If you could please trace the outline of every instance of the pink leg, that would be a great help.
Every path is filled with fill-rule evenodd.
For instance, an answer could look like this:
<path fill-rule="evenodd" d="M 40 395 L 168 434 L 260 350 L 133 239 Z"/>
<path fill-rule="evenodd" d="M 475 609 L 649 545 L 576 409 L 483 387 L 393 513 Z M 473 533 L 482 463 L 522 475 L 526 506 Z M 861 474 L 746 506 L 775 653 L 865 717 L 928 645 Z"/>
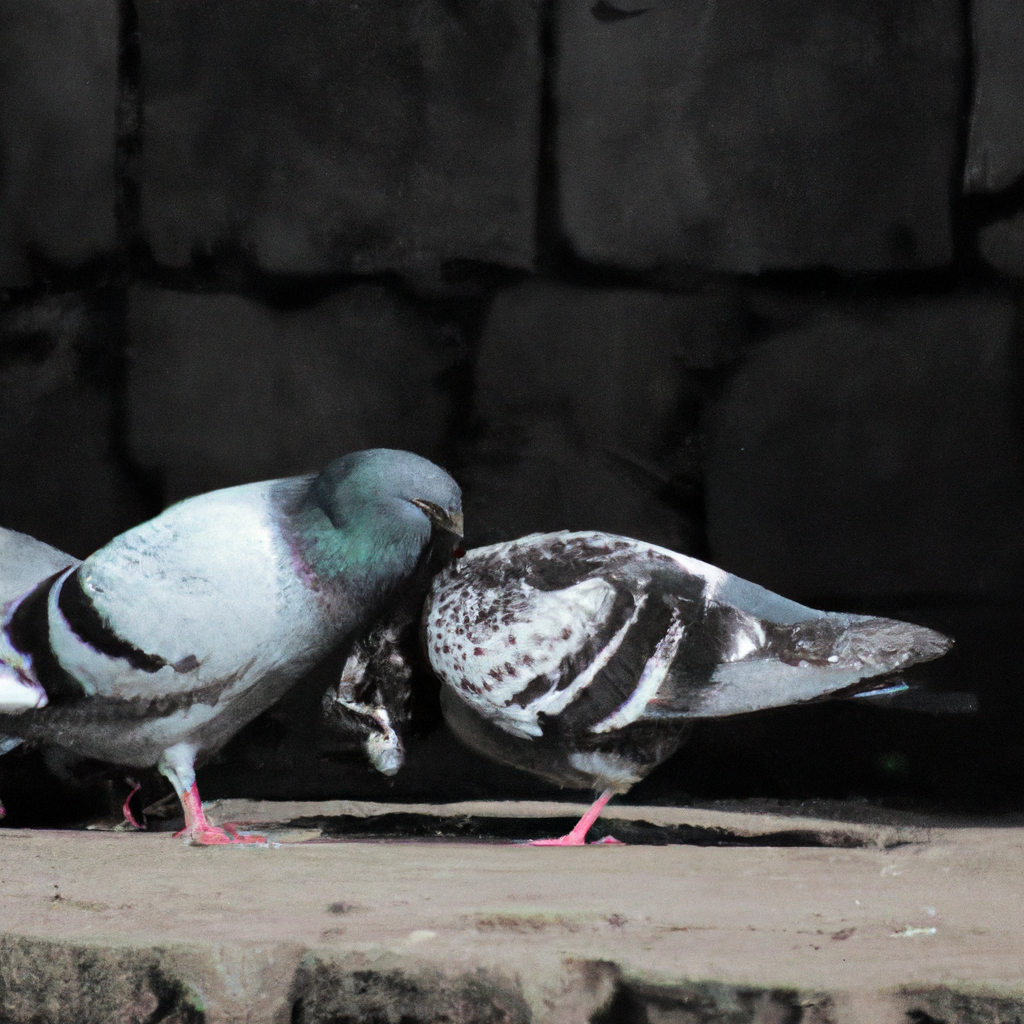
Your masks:
<path fill-rule="evenodd" d="M 255 835 L 241 835 L 229 825 L 227 830 L 210 824 L 205 817 L 198 791 L 197 784 L 193 783 L 190 789 L 183 793 L 181 800 L 185 814 L 185 828 L 175 834 L 175 838 L 187 838 L 197 845 L 219 845 L 241 843 L 266 843 L 266 837 Z"/>
<path fill-rule="evenodd" d="M 535 840 L 530 841 L 530 845 L 545 846 L 577 846 L 586 844 L 586 835 L 600 815 L 603 809 L 613 794 L 613 790 L 607 788 L 597 799 L 569 833 L 559 838 Z M 603 844 L 619 844 L 618 840 L 608 837 L 597 842 Z"/>
<path fill-rule="evenodd" d="M 130 802 L 132 798 L 141 788 L 141 783 L 130 777 L 125 780 L 134 787 L 130 792 L 124 802 L 122 810 L 126 823 L 131 827 L 137 830 L 144 830 L 145 826 L 137 821 L 130 808 Z"/>

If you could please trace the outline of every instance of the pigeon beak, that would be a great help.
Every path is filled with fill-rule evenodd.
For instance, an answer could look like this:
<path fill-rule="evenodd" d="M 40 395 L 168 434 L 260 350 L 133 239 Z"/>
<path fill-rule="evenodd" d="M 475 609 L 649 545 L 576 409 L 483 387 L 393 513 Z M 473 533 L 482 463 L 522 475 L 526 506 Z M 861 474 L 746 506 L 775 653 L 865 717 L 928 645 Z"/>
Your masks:
<path fill-rule="evenodd" d="M 422 499 L 411 499 L 412 504 L 420 508 L 432 523 L 439 528 L 461 539 L 464 535 L 464 517 L 462 512 L 450 514 L 435 503 Z"/>

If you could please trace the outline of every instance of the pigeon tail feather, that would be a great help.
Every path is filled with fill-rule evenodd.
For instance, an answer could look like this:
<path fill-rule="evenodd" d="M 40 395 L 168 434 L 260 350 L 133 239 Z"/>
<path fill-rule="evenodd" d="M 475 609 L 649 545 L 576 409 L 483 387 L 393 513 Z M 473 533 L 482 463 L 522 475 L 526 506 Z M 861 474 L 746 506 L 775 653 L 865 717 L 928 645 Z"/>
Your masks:
<path fill-rule="evenodd" d="M 876 617 L 855 617 L 836 639 L 833 654 L 839 657 L 841 664 L 863 662 L 865 666 L 880 667 L 882 671 L 891 671 L 938 658 L 948 652 L 953 646 L 952 639 L 932 629 L 901 621 Z"/>
<path fill-rule="evenodd" d="M 38 683 L 26 679 L 8 665 L 0 663 L 0 714 L 13 715 L 43 707 L 48 703 L 46 693 Z"/>
<path fill-rule="evenodd" d="M 768 626 L 764 647 L 744 659 L 719 665 L 712 678 L 712 685 L 693 714 L 699 717 L 719 717 L 837 696 L 850 696 L 880 687 L 877 678 L 944 655 L 953 645 L 952 639 L 926 627 L 878 617 L 831 614 L 786 627 Z"/>
<path fill-rule="evenodd" d="M 70 566 L 80 564 L 80 560 L 30 536 L 16 531 L 0 527 L 0 607 L 22 596 L 48 577 Z"/>

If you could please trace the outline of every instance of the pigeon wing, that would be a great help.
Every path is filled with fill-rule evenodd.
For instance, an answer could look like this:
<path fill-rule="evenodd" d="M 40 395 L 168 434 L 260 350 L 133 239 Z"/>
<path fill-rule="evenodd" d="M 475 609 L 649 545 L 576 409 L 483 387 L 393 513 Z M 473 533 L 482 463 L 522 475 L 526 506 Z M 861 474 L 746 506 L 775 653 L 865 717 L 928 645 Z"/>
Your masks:
<path fill-rule="evenodd" d="M 73 679 L 83 694 L 123 699 L 169 695 L 232 683 L 267 672 L 286 662 L 315 661 L 316 620 L 300 575 L 291 569 L 290 554 L 272 515 L 271 482 L 234 488 L 189 499 L 116 539 L 77 568 L 69 570 L 48 584 L 43 609 L 45 621 L 31 624 L 38 671 L 49 656 L 62 669 L 64 684 Z M 15 612 L 26 619 L 42 614 L 38 608 Z"/>

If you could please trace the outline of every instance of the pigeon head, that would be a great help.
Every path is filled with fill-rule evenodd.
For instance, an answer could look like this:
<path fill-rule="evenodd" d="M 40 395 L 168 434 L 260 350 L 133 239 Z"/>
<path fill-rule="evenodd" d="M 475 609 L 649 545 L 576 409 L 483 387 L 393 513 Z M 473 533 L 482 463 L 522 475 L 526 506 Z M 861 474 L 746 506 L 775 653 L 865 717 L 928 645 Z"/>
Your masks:
<path fill-rule="evenodd" d="M 382 595 L 396 582 L 411 572 L 426 547 L 451 547 L 462 532 L 461 490 L 448 474 L 427 460 L 409 452 L 387 449 L 375 449 L 352 453 L 332 462 L 311 483 L 301 545 L 308 565 L 320 576 L 346 575 L 358 587 L 360 582 Z"/>
<path fill-rule="evenodd" d="M 462 538 L 463 520 L 460 488 L 448 474 L 430 461 L 407 451 L 387 449 L 373 449 L 349 454 L 334 461 L 316 479 L 316 495 L 318 502 L 336 528 L 342 529 L 356 522 L 372 517 L 400 523 L 426 539 L 434 527 Z"/>

